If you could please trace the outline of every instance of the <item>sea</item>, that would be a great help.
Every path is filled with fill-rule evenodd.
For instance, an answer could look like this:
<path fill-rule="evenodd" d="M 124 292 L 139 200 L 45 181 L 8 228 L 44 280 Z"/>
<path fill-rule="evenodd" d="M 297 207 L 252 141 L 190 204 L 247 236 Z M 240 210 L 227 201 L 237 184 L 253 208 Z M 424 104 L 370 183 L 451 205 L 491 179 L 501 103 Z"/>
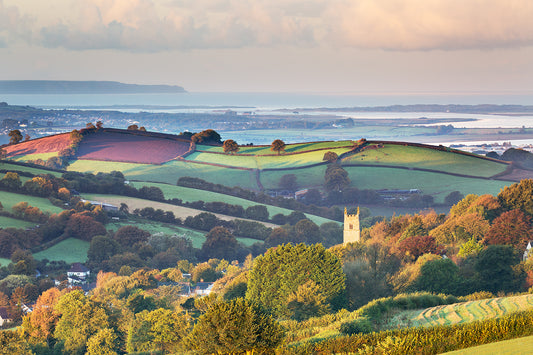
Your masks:
<path fill-rule="evenodd" d="M 396 118 L 448 118 L 455 128 L 498 128 L 533 127 L 533 115 L 493 115 L 421 112 L 357 112 L 337 111 L 333 108 L 386 106 L 397 105 L 426 104 L 456 104 L 473 105 L 482 104 L 515 105 L 533 105 L 533 91 L 522 93 L 452 93 L 448 92 L 438 93 L 264 93 L 238 92 L 197 92 L 154 94 L 18 94 L 0 94 L 0 102 L 6 102 L 11 105 L 27 105 L 47 109 L 107 109 L 128 112 L 165 112 L 212 113 L 230 110 L 240 113 L 257 114 L 279 114 L 279 110 L 283 109 L 297 116 L 302 109 L 314 109 L 305 114 L 318 115 L 324 114 L 363 119 Z M 533 140 L 522 140 L 519 144 L 533 144 Z M 458 121 L 454 122 L 455 117 Z"/>

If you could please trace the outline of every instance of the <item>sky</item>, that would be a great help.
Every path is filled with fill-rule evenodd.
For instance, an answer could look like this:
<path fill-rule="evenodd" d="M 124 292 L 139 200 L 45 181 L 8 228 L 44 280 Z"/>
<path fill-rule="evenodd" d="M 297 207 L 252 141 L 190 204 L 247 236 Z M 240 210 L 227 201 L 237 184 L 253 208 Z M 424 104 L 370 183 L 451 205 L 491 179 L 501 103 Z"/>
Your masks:
<path fill-rule="evenodd" d="M 533 94 L 533 1 L 529 0 L 45 0 L 0 0 L 0 79 L 39 80 L 111 80 L 129 83 L 179 85 L 192 92 L 309 92 L 332 93 L 442 93 L 480 92 Z"/>

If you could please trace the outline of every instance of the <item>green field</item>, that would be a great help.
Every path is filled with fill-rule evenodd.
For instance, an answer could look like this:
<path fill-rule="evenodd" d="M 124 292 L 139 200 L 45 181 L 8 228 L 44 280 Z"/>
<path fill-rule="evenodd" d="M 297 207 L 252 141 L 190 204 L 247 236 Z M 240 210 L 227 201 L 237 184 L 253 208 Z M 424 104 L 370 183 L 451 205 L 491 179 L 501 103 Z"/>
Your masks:
<path fill-rule="evenodd" d="M 36 225 L 34 223 L 17 219 L 3 216 L 0 216 L 0 228 L 28 228 Z"/>
<path fill-rule="evenodd" d="M 385 144 L 383 148 L 373 149 L 367 149 L 356 154 L 347 157 L 343 159 L 343 163 L 361 164 L 377 164 L 387 166 L 391 165 L 427 169 L 433 169 L 449 173 L 469 175 L 483 177 L 490 177 L 504 171 L 509 165 L 485 159 L 478 158 L 470 156 L 431 149 L 412 146 L 408 146 Z"/>
<path fill-rule="evenodd" d="M 189 202 L 201 200 L 205 202 L 214 202 L 218 201 L 241 206 L 245 209 L 248 207 L 255 205 L 265 205 L 271 217 L 279 213 L 286 215 L 288 215 L 293 212 L 292 210 L 270 205 L 263 204 L 240 198 L 219 193 L 196 189 L 159 183 L 138 182 L 134 182 L 130 184 L 137 188 L 144 186 L 152 186 L 159 187 L 163 192 L 166 199 L 171 199 L 176 198 L 180 199 L 184 202 Z M 315 223 L 319 225 L 327 222 L 331 222 L 332 220 L 310 214 L 306 214 L 307 217 Z"/>
<path fill-rule="evenodd" d="M 199 162 L 215 163 L 235 167 L 239 167 L 251 169 L 276 169 L 296 167 L 300 167 L 323 162 L 324 153 L 328 151 L 333 151 L 339 155 L 343 153 L 348 152 L 351 148 L 333 148 L 326 150 L 321 150 L 309 152 L 303 152 L 296 154 L 286 154 L 262 156 L 262 155 L 253 156 L 234 154 L 235 155 L 225 154 L 216 154 L 201 152 L 196 152 L 188 156 L 187 160 Z"/>
<path fill-rule="evenodd" d="M 7 170 L 15 172 L 27 172 L 31 173 L 35 175 L 46 174 L 50 174 L 58 177 L 62 175 L 62 173 L 60 172 L 51 171 L 43 169 L 41 169 L 30 167 L 19 165 L 11 164 L 7 162 L 1 162 L 0 165 L 0 170 Z"/>
<path fill-rule="evenodd" d="M 58 156 L 58 152 L 50 152 L 48 153 L 43 153 L 29 154 L 18 156 L 13 157 L 12 160 L 20 162 L 26 162 L 30 160 L 34 160 L 41 159 L 45 161 L 52 157 Z"/>
<path fill-rule="evenodd" d="M 7 266 L 10 262 L 11 264 L 11 260 L 9 259 L 4 258 L 0 258 L 0 267 L 2 267 Z"/>
<path fill-rule="evenodd" d="M 324 183 L 324 177 L 327 166 L 325 165 L 321 165 L 317 166 L 294 170 L 276 170 L 260 171 L 260 181 L 265 189 L 275 189 L 279 188 L 279 182 L 283 175 L 290 174 L 294 174 L 297 178 L 296 182 L 298 189 L 311 188 L 321 188 Z"/>
<path fill-rule="evenodd" d="M 530 355 L 533 351 L 533 336 L 525 337 L 502 341 L 469 348 L 444 353 L 448 355 L 491 355 Z"/>
<path fill-rule="evenodd" d="M 303 152 L 316 149 L 327 149 L 351 146 L 354 142 L 350 140 L 343 140 L 341 141 L 326 141 L 303 143 L 287 144 L 285 148 L 285 153 L 294 153 Z M 258 146 L 240 146 L 238 153 L 239 154 L 268 155 L 277 154 L 270 149 L 270 145 L 262 145 Z M 196 149 L 200 151 L 219 152 L 223 153 L 223 147 L 217 146 L 197 145 Z"/>
<path fill-rule="evenodd" d="M 147 231 L 151 234 L 162 233 L 166 235 L 176 235 L 183 236 L 191 240 L 193 247 L 200 248 L 205 241 L 205 236 L 206 232 L 199 231 L 177 226 L 170 224 L 146 220 L 131 220 L 131 219 L 126 222 L 114 222 L 106 224 L 107 230 L 114 232 L 123 226 L 130 226 L 132 225 Z M 235 238 L 240 242 L 247 246 L 251 245 L 258 242 L 258 239 L 244 238 Z"/>
<path fill-rule="evenodd" d="M 64 210 L 54 205 L 47 199 L 39 197 L 32 196 L 13 193 L 4 191 L 0 191 L 0 202 L 2 203 L 4 210 L 11 212 L 12 206 L 20 202 L 28 202 L 29 205 L 39 208 L 42 212 L 58 213 Z"/>
<path fill-rule="evenodd" d="M 68 264 L 79 262 L 84 263 L 87 259 L 87 252 L 91 243 L 73 238 L 68 239 L 64 240 L 49 248 L 40 252 L 33 254 L 34 258 L 38 260 L 47 259 L 50 261 L 59 261 L 63 260 Z"/>
<path fill-rule="evenodd" d="M 401 313 L 391 320 L 390 324 L 392 327 L 403 326 L 417 327 L 420 326 L 428 327 L 438 325 L 449 325 L 466 323 L 478 320 L 484 320 L 494 318 L 515 312 L 533 309 L 533 294 L 487 299 L 440 306 L 429 308 L 423 310 L 407 311 Z"/>
<path fill-rule="evenodd" d="M 246 170 L 231 169 L 203 164 L 197 164 L 180 161 L 171 161 L 167 163 L 159 165 L 123 163 L 83 160 L 77 160 L 70 165 L 67 170 L 72 171 L 89 172 L 93 173 L 102 172 L 110 172 L 116 170 L 123 172 L 127 179 L 145 181 L 159 182 L 170 184 L 176 184 L 178 179 L 185 176 L 201 178 L 209 182 L 231 186 L 240 186 L 244 188 L 258 189 L 254 173 Z"/>
<path fill-rule="evenodd" d="M 353 186 L 359 189 L 419 189 L 424 194 L 432 195 L 436 202 L 443 202 L 446 195 L 453 191 L 460 191 L 463 195 L 472 194 L 490 194 L 497 195 L 503 187 L 513 184 L 515 182 L 496 180 L 491 180 L 476 178 L 461 177 L 431 172 L 416 171 L 404 169 L 399 169 L 382 167 L 345 167 Z"/>

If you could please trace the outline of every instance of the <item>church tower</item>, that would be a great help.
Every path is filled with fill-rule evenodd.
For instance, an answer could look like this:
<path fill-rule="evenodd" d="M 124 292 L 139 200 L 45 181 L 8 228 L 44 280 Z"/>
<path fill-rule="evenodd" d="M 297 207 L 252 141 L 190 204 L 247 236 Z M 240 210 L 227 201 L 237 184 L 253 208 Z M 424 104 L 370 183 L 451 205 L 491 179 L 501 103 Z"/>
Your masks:
<path fill-rule="evenodd" d="M 344 222 L 343 241 L 344 246 L 349 243 L 358 242 L 360 239 L 360 229 L 359 210 L 359 206 L 356 214 L 348 214 L 345 207 L 344 214 Z"/>

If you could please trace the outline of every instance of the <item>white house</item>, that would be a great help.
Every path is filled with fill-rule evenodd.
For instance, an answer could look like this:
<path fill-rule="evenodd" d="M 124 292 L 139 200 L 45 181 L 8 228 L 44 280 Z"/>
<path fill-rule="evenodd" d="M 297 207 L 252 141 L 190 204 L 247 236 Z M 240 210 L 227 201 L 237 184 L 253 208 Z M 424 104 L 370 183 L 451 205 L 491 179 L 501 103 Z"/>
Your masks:
<path fill-rule="evenodd" d="M 72 267 L 67 271 L 67 275 L 68 281 L 70 285 L 86 283 L 88 278 L 90 274 L 90 270 L 86 267 L 80 263 L 74 263 L 70 266 Z"/>

